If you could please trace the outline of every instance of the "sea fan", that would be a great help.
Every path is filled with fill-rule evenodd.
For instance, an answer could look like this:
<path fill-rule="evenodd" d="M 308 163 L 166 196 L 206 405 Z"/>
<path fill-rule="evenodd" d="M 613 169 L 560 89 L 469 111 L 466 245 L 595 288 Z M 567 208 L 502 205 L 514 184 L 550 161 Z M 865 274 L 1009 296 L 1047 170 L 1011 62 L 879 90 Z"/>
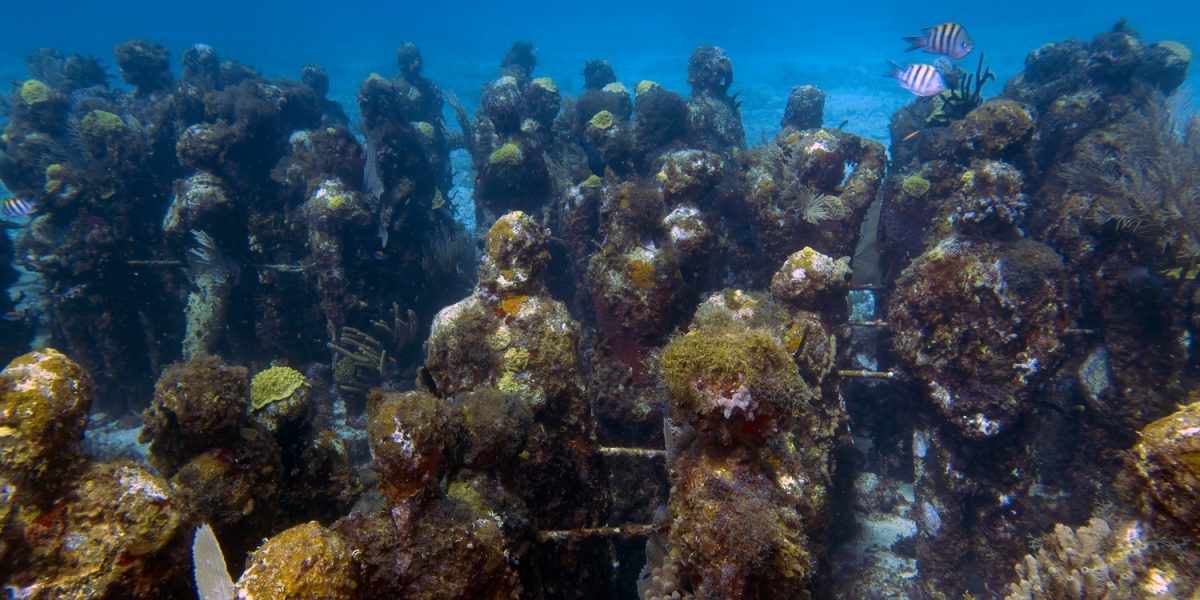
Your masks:
<path fill-rule="evenodd" d="M 65 79 L 64 75 L 65 57 L 58 51 L 47 48 L 40 48 L 26 57 L 26 63 L 32 78 L 39 80 L 55 88 L 61 87 Z"/>
<path fill-rule="evenodd" d="M 448 92 L 446 96 L 447 103 L 451 106 L 454 112 L 461 131 L 461 139 L 457 134 L 452 136 L 451 147 L 462 147 L 466 149 L 470 155 L 474 156 L 474 139 L 472 133 L 473 129 L 471 125 L 469 114 L 467 110 L 462 104 L 453 92 Z"/>
<path fill-rule="evenodd" d="M 1090 135 L 1078 145 L 1076 160 L 1064 169 L 1063 174 L 1068 190 L 1088 199 L 1086 217 L 1098 225 L 1112 223 L 1118 229 L 1145 243 L 1184 261 L 1200 260 L 1200 118 L 1193 116 L 1185 135 L 1179 134 L 1163 101 L 1149 103 L 1143 111 L 1130 113 L 1108 129 Z"/>
<path fill-rule="evenodd" d="M 364 188 L 368 194 L 378 200 L 381 198 L 385 191 L 384 185 L 379 172 L 378 155 L 376 148 L 371 139 L 370 135 L 364 132 L 365 143 L 364 182 Z"/>
<path fill-rule="evenodd" d="M 234 600 L 236 596 L 234 583 L 230 576 L 219 544 L 211 527 L 206 522 L 196 529 L 192 548 L 195 583 L 200 600 Z"/>
<path fill-rule="evenodd" d="M 433 233 L 427 241 L 421 261 L 423 270 L 430 277 L 468 280 L 472 278 L 477 260 L 474 243 L 471 235 L 461 227 L 456 226 L 434 227 Z"/>

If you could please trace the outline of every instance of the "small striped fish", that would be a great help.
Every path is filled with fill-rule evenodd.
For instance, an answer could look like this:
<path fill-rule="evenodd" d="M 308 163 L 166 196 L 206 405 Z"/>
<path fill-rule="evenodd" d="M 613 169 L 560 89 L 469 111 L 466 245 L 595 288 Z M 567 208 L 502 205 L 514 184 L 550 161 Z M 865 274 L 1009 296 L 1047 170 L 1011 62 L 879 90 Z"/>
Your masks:
<path fill-rule="evenodd" d="M 37 208 L 32 202 L 16 197 L 8 197 L 3 202 L 3 212 L 7 215 L 14 218 L 28 218 L 37 212 Z"/>
<path fill-rule="evenodd" d="M 922 36 L 913 36 L 903 38 L 911 44 L 907 51 L 924 48 L 925 52 L 933 54 L 944 55 L 954 59 L 962 58 L 971 52 L 973 48 L 973 42 L 965 29 L 959 23 L 945 23 L 931 27 L 925 28 Z"/>
<path fill-rule="evenodd" d="M 890 63 L 894 70 L 887 75 L 898 79 L 902 88 L 922 97 L 936 95 L 946 90 L 947 86 L 941 74 L 935 67 L 925 64 L 912 64 L 902 67 L 894 63 Z"/>

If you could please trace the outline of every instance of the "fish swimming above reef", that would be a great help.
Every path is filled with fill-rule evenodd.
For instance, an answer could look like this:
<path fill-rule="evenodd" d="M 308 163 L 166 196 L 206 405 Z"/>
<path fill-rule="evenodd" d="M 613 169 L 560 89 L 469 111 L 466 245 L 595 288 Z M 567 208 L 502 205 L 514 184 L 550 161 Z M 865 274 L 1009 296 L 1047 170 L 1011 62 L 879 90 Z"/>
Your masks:
<path fill-rule="evenodd" d="M 902 67 L 894 63 L 890 63 L 893 70 L 885 76 L 894 77 L 898 79 L 902 88 L 923 97 L 936 95 L 948 89 L 944 79 L 941 74 L 935 67 L 925 64 L 912 64 Z"/>
<path fill-rule="evenodd" d="M 925 28 L 922 36 L 910 36 L 902 38 L 910 43 L 910 47 L 905 51 L 910 51 L 922 48 L 928 53 L 942 55 L 955 59 L 962 58 L 971 52 L 973 48 L 973 42 L 963 26 L 952 22 Z"/>
<path fill-rule="evenodd" d="M 37 213 L 37 206 L 33 203 L 27 200 L 16 197 L 8 197 L 3 202 L 3 211 L 5 215 L 14 218 L 28 218 Z"/>

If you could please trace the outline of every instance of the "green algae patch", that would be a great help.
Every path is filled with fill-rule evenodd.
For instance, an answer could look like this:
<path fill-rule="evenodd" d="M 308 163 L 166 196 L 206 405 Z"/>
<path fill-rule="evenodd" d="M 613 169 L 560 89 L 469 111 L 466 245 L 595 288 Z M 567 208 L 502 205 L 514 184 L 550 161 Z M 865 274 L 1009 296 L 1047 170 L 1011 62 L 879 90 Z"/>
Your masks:
<path fill-rule="evenodd" d="M 506 372 L 517 372 L 525 370 L 528 367 L 530 358 L 530 351 L 526 348 L 509 348 L 505 353 L 503 357 L 503 367 Z"/>
<path fill-rule="evenodd" d="M 558 89 L 556 85 L 550 77 L 540 77 L 532 80 L 530 83 L 552 93 L 557 93 Z"/>
<path fill-rule="evenodd" d="M 747 408 L 771 406 L 771 412 L 785 413 L 801 398 L 802 385 L 795 374 L 790 355 L 775 336 L 762 329 L 746 329 L 735 326 L 727 329 L 707 330 L 693 330 L 673 340 L 664 351 L 661 364 L 672 401 L 686 412 L 701 416 L 717 410 L 728 410 L 723 401 L 737 403 L 739 396 L 746 398 Z"/>
<path fill-rule="evenodd" d="M 19 94 L 22 100 L 26 105 L 33 106 L 51 100 L 53 95 L 53 91 L 48 85 L 41 81 L 36 79 L 31 79 L 24 82 L 21 87 Z"/>
<path fill-rule="evenodd" d="M 662 86 L 656 82 L 651 80 L 642 80 L 637 83 L 635 87 L 635 95 L 639 96 Z"/>
<path fill-rule="evenodd" d="M 902 180 L 901 185 L 902 191 L 907 195 L 913 197 L 921 197 L 928 193 L 932 183 L 919 175 L 910 175 Z"/>
<path fill-rule="evenodd" d="M 307 381 L 303 375 L 290 367 L 276 366 L 259 373 L 252 379 L 250 388 L 251 406 L 252 410 L 258 410 L 272 403 L 291 397 L 297 390 L 307 385 Z"/>
<path fill-rule="evenodd" d="M 649 291 L 654 289 L 657 285 L 657 281 L 656 272 L 654 264 L 648 261 L 637 259 L 633 259 L 628 262 L 630 280 L 635 288 L 644 291 Z"/>
<path fill-rule="evenodd" d="M 602 91 L 610 93 L 621 94 L 628 94 L 628 90 L 625 85 L 619 82 L 613 82 L 606 85 L 602 88 Z"/>
<path fill-rule="evenodd" d="M 447 491 L 447 495 L 463 503 L 476 515 L 486 515 L 493 510 L 478 492 L 471 488 L 468 484 L 461 481 L 454 481 L 449 487 Z"/>
<path fill-rule="evenodd" d="M 1180 42 L 1172 40 L 1165 40 L 1154 43 L 1154 45 L 1165 50 L 1169 53 L 1170 57 L 1169 61 L 1173 62 L 1190 63 L 1192 58 L 1192 53 L 1189 47 Z"/>
<path fill-rule="evenodd" d="M 610 111 L 602 110 L 593 115 L 589 122 L 591 126 L 601 130 L 606 130 L 612 127 L 615 121 L 614 115 Z"/>
<path fill-rule="evenodd" d="M 332 193 L 328 195 L 326 204 L 329 209 L 336 211 L 348 205 L 350 201 L 349 194 L 343 193 Z"/>
<path fill-rule="evenodd" d="M 125 130 L 127 124 L 117 115 L 108 111 L 98 110 L 92 110 L 81 119 L 80 123 L 80 127 L 83 134 L 89 137 L 96 138 L 102 138 Z"/>
<path fill-rule="evenodd" d="M 522 160 L 523 156 L 519 145 L 513 142 L 508 142 L 499 147 L 489 155 L 488 161 L 490 165 L 497 166 L 505 166 L 509 167 L 518 165 Z"/>
<path fill-rule="evenodd" d="M 503 251 L 510 246 L 511 242 L 515 235 L 515 233 L 509 221 L 503 218 L 497 220 L 490 229 L 487 235 L 487 255 L 493 257 L 500 257 Z"/>

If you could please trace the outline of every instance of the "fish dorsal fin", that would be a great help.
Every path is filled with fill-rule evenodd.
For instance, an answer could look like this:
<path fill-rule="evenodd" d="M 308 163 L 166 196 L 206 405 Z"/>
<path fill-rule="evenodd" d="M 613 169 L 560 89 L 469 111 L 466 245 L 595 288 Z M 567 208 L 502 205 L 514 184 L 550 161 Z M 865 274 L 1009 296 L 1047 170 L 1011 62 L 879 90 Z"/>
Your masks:
<path fill-rule="evenodd" d="M 196 529 L 192 546 L 195 582 L 199 600 L 234 600 L 236 596 L 234 584 L 228 572 L 222 551 L 211 527 L 206 522 Z"/>

